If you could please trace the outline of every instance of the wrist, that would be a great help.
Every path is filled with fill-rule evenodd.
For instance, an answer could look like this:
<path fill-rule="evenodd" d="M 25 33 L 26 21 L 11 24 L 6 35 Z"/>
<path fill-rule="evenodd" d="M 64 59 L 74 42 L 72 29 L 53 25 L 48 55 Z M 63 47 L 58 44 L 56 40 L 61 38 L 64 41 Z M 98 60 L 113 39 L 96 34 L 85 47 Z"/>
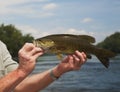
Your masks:
<path fill-rule="evenodd" d="M 50 72 L 50 76 L 53 80 L 57 80 L 59 77 L 60 76 L 56 76 L 53 72 L 53 69 L 51 69 Z"/>
<path fill-rule="evenodd" d="M 52 69 L 52 71 L 55 77 L 58 78 L 63 74 L 63 73 L 62 69 L 58 66 L 56 66 L 56 67 Z"/>
<path fill-rule="evenodd" d="M 19 77 L 23 78 L 27 76 L 28 75 L 30 74 L 26 72 L 22 69 L 18 68 L 17 67 L 17 72 Z"/>

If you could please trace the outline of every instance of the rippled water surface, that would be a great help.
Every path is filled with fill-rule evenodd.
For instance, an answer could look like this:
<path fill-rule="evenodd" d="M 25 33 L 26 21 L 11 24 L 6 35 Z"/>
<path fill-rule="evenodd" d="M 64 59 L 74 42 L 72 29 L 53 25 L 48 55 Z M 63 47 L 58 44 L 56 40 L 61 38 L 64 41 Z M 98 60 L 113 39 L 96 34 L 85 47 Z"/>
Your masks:
<path fill-rule="evenodd" d="M 86 61 L 88 62 L 82 66 L 81 70 L 77 71 L 75 71 L 69 72 L 65 74 L 56 81 L 40 92 L 120 92 L 120 56 L 118 56 L 110 60 L 110 67 L 107 69 L 102 65 L 96 57 L 94 57 L 90 60 Z M 33 72 L 33 74 L 42 72 L 53 67 L 60 62 L 56 57 L 57 56 L 43 56 L 39 58 L 35 69 Z"/>

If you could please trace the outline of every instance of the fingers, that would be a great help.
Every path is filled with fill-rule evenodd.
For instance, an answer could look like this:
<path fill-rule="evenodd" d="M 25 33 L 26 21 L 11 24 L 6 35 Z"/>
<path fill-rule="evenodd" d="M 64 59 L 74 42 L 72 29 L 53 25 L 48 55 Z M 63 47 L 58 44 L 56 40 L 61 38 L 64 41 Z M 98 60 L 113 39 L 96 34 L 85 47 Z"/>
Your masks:
<path fill-rule="evenodd" d="M 36 59 L 44 53 L 43 51 L 39 51 L 34 54 L 34 58 Z"/>
<path fill-rule="evenodd" d="M 62 61 L 62 63 L 67 63 L 69 59 L 69 56 L 66 56 Z"/>
<path fill-rule="evenodd" d="M 80 67 L 81 66 L 81 62 L 79 58 L 75 55 L 73 55 L 74 63 L 74 64 L 76 67 Z"/>
<path fill-rule="evenodd" d="M 80 59 L 82 60 L 80 61 L 84 61 L 83 62 L 87 60 L 87 57 L 85 53 L 83 52 L 75 51 L 75 55 Z"/>
<path fill-rule="evenodd" d="M 41 53 L 42 55 L 43 51 L 41 48 L 35 47 L 31 50 L 31 53 L 29 54 L 34 55 L 37 53 Z"/>
<path fill-rule="evenodd" d="M 33 55 L 38 52 L 43 52 L 43 50 L 41 48 L 35 47 L 36 46 L 31 43 L 27 43 L 23 46 L 22 50 L 28 52 L 30 52 L 31 55 Z"/>
<path fill-rule="evenodd" d="M 22 50 L 29 51 L 30 51 L 36 46 L 31 43 L 25 43 L 25 44 L 22 48 Z"/>
<path fill-rule="evenodd" d="M 59 62 L 61 63 L 57 66 L 59 68 L 57 69 L 61 69 L 59 70 L 63 73 L 62 74 L 67 72 L 75 70 L 79 70 L 81 67 L 85 62 L 87 60 L 86 55 L 84 52 L 75 51 L 75 53 L 71 55 L 66 56 L 62 61 L 63 62 Z"/>
<path fill-rule="evenodd" d="M 41 55 L 44 53 L 42 49 L 37 47 L 34 47 L 36 46 L 31 43 L 26 43 L 19 51 L 18 53 L 19 57 L 19 69 L 20 69 L 24 70 L 26 74 L 30 73 L 34 68 L 36 63 L 36 59 Z"/>
<path fill-rule="evenodd" d="M 83 52 L 80 53 L 79 51 L 75 51 L 75 54 L 72 55 L 73 59 L 73 63 L 74 67 L 73 70 L 77 70 L 80 69 L 81 65 L 82 65 L 86 62 L 87 58 L 85 53 Z"/>
<path fill-rule="evenodd" d="M 27 62 L 30 58 L 34 58 L 35 59 L 44 53 L 44 52 L 41 48 L 35 47 L 36 46 L 31 43 L 26 43 L 20 50 L 18 54 L 19 54 L 20 58 L 21 56 L 22 58 L 27 60 Z"/>

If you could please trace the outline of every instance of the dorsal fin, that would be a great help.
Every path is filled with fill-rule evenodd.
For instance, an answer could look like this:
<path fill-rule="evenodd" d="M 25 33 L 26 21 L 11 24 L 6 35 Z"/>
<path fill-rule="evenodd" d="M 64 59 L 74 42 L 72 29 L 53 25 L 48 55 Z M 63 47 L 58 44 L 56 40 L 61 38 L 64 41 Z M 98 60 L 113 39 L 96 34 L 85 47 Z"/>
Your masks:
<path fill-rule="evenodd" d="M 91 36 L 85 35 L 78 35 L 78 37 L 87 41 L 91 43 L 95 43 L 95 38 Z"/>
<path fill-rule="evenodd" d="M 60 37 L 65 38 L 70 38 L 68 39 L 73 38 L 79 38 L 89 43 L 95 43 L 95 38 L 91 36 L 87 35 L 79 35 L 65 34 L 52 34 L 54 35 L 50 35 L 43 37 L 42 36 L 42 40 L 43 38 L 52 39 L 62 38 Z M 40 39 L 41 39 L 41 38 L 40 37 Z"/>

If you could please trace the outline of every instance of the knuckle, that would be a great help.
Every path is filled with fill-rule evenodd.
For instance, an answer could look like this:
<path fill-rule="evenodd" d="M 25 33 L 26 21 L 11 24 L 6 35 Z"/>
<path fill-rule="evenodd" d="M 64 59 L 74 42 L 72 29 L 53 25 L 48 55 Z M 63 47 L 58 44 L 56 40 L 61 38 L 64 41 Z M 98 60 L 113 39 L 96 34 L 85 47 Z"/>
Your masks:
<path fill-rule="evenodd" d="M 31 43 L 25 43 L 24 47 L 25 46 L 26 47 L 31 46 L 35 46 Z"/>
<path fill-rule="evenodd" d="M 74 70 L 75 68 L 75 66 L 73 65 L 71 65 L 71 70 Z"/>
<path fill-rule="evenodd" d="M 22 50 L 22 49 L 18 51 L 18 55 L 21 55 L 23 51 Z"/>
<path fill-rule="evenodd" d="M 25 45 L 29 45 L 31 43 L 25 43 Z"/>

